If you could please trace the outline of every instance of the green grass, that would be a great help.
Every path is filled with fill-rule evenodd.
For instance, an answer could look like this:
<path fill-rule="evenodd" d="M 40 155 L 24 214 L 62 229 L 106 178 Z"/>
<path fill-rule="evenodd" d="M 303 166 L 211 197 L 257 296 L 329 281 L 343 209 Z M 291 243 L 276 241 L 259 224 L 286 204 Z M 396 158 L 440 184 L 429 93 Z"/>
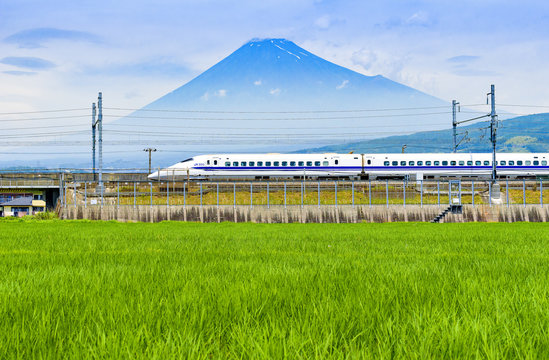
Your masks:
<path fill-rule="evenodd" d="M 549 228 L 544 224 L 250 224 L 138 223 L 0 220 L 0 358 L 292 358 L 419 358 L 549 358 Z"/>

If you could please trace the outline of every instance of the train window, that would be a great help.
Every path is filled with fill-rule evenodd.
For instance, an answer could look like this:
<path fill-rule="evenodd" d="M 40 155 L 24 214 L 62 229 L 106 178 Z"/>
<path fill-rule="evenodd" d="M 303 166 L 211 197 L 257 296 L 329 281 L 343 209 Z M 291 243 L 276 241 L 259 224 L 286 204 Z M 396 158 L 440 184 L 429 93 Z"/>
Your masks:
<path fill-rule="evenodd" d="M 518 159 L 517 164 L 518 166 L 522 166 L 523 165 L 523 161 L 519 160 Z"/>
<path fill-rule="evenodd" d="M 436 166 L 440 165 L 440 161 L 434 161 L 434 165 Z"/>
<path fill-rule="evenodd" d="M 527 166 L 531 165 L 531 161 L 527 160 L 526 162 L 525 160 L 525 165 Z"/>
<path fill-rule="evenodd" d="M 427 166 L 431 166 L 431 161 L 426 161 L 425 164 Z"/>
<path fill-rule="evenodd" d="M 465 162 L 463 161 L 459 161 L 459 166 L 464 166 L 465 164 Z"/>
<path fill-rule="evenodd" d="M 473 161 L 467 161 L 467 165 L 470 166 L 474 165 L 473 164 Z"/>
<path fill-rule="evenodd" d="M 307 161 L 306 164 L 308 166 L 312 166 L 312 161 Z"/>
<path fill-rule="evenodd" d="M 501 166 L 505 166 L 506 165 L 506 161 L 501 161 L 500 164 Z"/>
<path fill-rule="evenodd" d="M 423 161 L 417 161 L 417 166 L 423 166 Z"/>
<path fill-rule="evenodd" d="M 263 162 L 262 161 L 258 161 L 257 164 L 258 168 L 259 167 L 263 166 Z"/>
<path fill-rule="evenodd" d="M 216 160 L 214 160 L 214 165 L 217 165 L 218 163 L 218 161 Z"/>
<path fill-rule="evenodd" d="M 452 161 L 451 160 L 450 165 L 455 166 L 456 166 L 457 162 L 456 164 L 456 161 Z"/>
<path fill-rule="evenodd" d="M 304 166 L 304 162 L 303 161 L 299 161 L 298 164 L 298 166 Z"/>
<path fill-rule="evenodd" d="M 511 161 L 508 162 L 508 165 L 511 166 L 515 165 L 515 162 L 511 160 Z"/>
<path fill-rule="evenodd" d="M 247 163 L 246 162 L 242 162 L 239 164 L 243 167 L 245 167 Z"/>
<path fill-rule="evenodd" d="M 486 166 L 491 164 L 490 163 L 489 161 L 484 161 L 484 165 Z"/>
<path fill-rule="evenodd" d="M 233 166 L 238 166 L 238 162 L 233 162 Z"/>
<path fill-rule="evenodd" d="M 390 164 L 390 162 L 388 161 L 384 161 L 384 166 L 389 166 Z"/>
<path fill-rule="evenodd" d="M 323 161 L 323 166 L 329 166 L 329 162 L 327 161 Z"/>
<path fill-rule="evenodd" d="M 392 166 L 397 166 L 398 165 L 398 161 L 392 161 Z"/>
<path fill-rule="evenodd" d="M 255 162 L 251 161 L 249 163 L 250 168 L 251 167 L 255 166 Z"/>
<path fill-rule="evenodd" d="M 539 161 L 535 160 L 533 161 L 533 165 L 538 166 L 539 166 Z"/>
<path fill-rule="evenodd" d="M 207 165 L 210 165 L 210 160 L 207 160 Z"/>
<path fill-rule="evenodd" d="M 282 166 L 287 166 L 288 165 L 287 161 L 283 161 L 282 164 Z"/>
<path fill-rule="evenodd" d="M 225 162 L 225 166 L 228 167 L 230 167 L 231 163 L 229 162 Z"/>
<path fill-rule="evenodd" d="M 401 161 L 400 164 L 402 166 L 406 166 L 406 161 Z"/>
<path fill-rule="evenodd" d="M 547 165 L 547 161 L 544 160 L 541 162 L 542 166 L 546 166 Z"/>
<path fill-rule="evenodd" d="M 315 166 L 320 166 L 321 162 L 319 161 L 315 161 Z"/>
<path fill-rule="evenodd" d="M 448 161 L 442 161 L 442 165 L 445 166 L 449 165 L 448 164 Z"/>
<path fill-rule="evenodd" d="M 265 166 L 271 166 L 271 162 L 270 161 L 266 161 L 268 162 L 265 162 Z"/>
<path fill-rule="evenodd" d="M 290 164 L 290 166 L 295 166 L 296 164 L 296 162 L 295 161 L 291 161 Z"/>
<path fill-rule="evenodd" d="M 275 161 L 274 164 L 274 166 L 279 166 L 279 162 L 277 161 Z"/>
<path fill-rule="evenodd" d="M 339 160 L 337 158 L 335 161 L 335 165 L 338 165 L 339 164 Z"/>
<path fill-rule="evenodd" d="M 371 161 L 369 158 L 367 161 L 368 166 L 369 165 L 371 165 Z"/>
<path fill-rule="evenodd" d="M 479 160 L 475 161 L 475 165 L 478 166 L 480 166 L 482 164 L 481 161 L 477 161 Z"/>
<path fill-rule="evenodd" d="M 413 161 L 409 161 L 408 165 L 410 166 L 414 166 L 415 164 L 415 162 Z"/>

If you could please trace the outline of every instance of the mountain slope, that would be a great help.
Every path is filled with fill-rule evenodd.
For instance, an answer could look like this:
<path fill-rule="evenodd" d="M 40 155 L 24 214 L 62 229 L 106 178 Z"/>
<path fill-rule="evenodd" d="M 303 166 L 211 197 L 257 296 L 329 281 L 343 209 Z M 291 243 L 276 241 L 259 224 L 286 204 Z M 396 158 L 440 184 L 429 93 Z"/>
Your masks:
<path fill-rule="evenodd" d="M 409 135 L 387 137 L 370 140 L 346 143 L 306 149 L 297 152 L 311 153 L 320 152 L 348 152 L 353 151 L 357 153 L 390 153 L 401 152 L 402 146 L 406 145 L 405 151 L 410 153 L 433 152 L 448 152 L 452 151 L 453 138 L 451 129 L 438 131 L 420 132 Z M 497 152 L 549 152 L 549 113 L 544 113 L 525 116 L 521 116 L 502 121 L 498 129 L 498 135 Z M 491 152 L 490 134 L 487 121 L 458 128 L 458 133 L 468 132 L 467 140 L 463 141 L 458 148 L 458 152 Z M 458 135 L 458 141 L 465 136 Z"/>

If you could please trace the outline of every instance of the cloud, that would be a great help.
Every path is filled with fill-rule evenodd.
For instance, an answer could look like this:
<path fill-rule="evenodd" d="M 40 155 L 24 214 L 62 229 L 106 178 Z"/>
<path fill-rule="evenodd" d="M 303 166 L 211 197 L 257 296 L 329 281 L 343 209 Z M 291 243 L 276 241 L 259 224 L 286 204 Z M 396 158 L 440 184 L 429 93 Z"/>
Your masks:
<path fill-rule="evenodd" d="M 346 23 L 345 19 L 338 17 L 334 17 L 330 15 L 326 14 L 318 18 L 314 21 L 314 25 L 319 29 L 322 30 L 326 30 L 334 26 L 334 25 L 338 25 Z"/>
<path fill-rule="evenodd" d="M 379 27 L 387 29 L 399 28 L 422 27 L 428 28 L 436 24 L 436 22 L 427 12 L 423 11 L 419 11 L 406 18 L 402 18 L 394 17 L 381 24 L 377 24 L 376 27 Z"/>
<path fill-rule="evenodd" d="M 365 69 L 366 70 L 370 70 L 374 65 L 377 62 L 378 58 L 375 52 L 369 50 L 361 49 L 361 50 L 354 52 L 351 57 L 351 62 L 352 60 L 353 64 L 359 65 Z"/>
<path fill-rule="evenodd" d="M 29 76 L 38 74 L 36 72 L 22 71 L 5 71 L 1 72 L 3 73 L 16 76 Z"/>
<path fill-rule="evenodd" d="M 39 70 L 44 70 L 53 68 L 57 65 L 47 60 L 39 58 L 33 57 L 6 57 L 2 59 L 1 58 L 0 63 L 17 67 L 26 69 Z"/>
<path fill-rule="evenodd" d="M 465 68 L 460 68 L 462 69 L 457 69 L 452 72 L 456 75 L 461 76 L 499 76 L 500 74 L 494 71 L 488 70 L 475 69 Z"/>
<path fill-rule="evenodd" d="M 101 39 L 95 35 L 87 32 L 68 30 L 53 28 L 35 28 L 33 29 L 24 30 L 13 34 L 5 38 L 3 42 L 15 44 L 22 48 L 36 48 L 43 47 L 44 43 L 54 40 L 81 41 L 95 43 L 101 42 Z"/>
<path fill-rule="evenodd" d="M 216 96 L 221 97 L 225 97 L 227 93 L 227 90 L 223 89 L 221 89 L 217 91 L 213 94 Z"/>
<path fill-rule="evenodd" d="M 475 61 L 479 59 L 481 57 L 477 56 L 465 55 L 462 55 L 453 57 L 447 59 L 447 62 L 456 63 L 458 64 L 463 63 L 467 63 Z"/>
<path fill-rule="evenodd" d="M 218 90 L 213 92 L 213 96 L 218 97 L 225 97 L 227 94 L 227 90 L 225 89 L 220 89 Z M 211 95 L 210 94 L 209 92 L 205 92 L 200 98 L 200 100 L 204 101 L 208 101 L 209 100 Z"/>
<path fill-rule="evenodd" d="M 339 85 L 335 87 L 337 88 L 335 89 L 340 90 L 344 88 L 349 84 L 349 80 L 345 80 Z"/>
<path fill-rule="evenodd" d="M 330 15 L 325 15 L 315 20 L 315 26 L 316 26 L 321 29 L 325 29 L 329 28 L 332 23 L 332 20 Z"/>
<path fill-rule="evenodd" d="M 255 82 L 254 80 L 254 85 L 259 86 L 263 83 L 262 82 L 261 80 L 256 80 Z"/>
<path fill-rule="evenodd" d="M 430 17 L 428 13 L 424 11 L 418 11 L 404 21 L 405 25 L 412 26 L 416 26 L 427 27 L 433 24 L 434 24 L 434 22 Z"/>
<path fill-rule="evenodd" d="M 174 61 L 168 60 L 162 57 L 141 62 L 119 63 L 113 63 L 100 66 L 90 67 L 82 70 L 88 74 L 93 74 L 113 76 L 137 76 L 174 77 L 185 76 L 195 73 L 185 65 L 179 63 Z"/>
<path fill-rule="evenodd" d="M 275 96 L 280 94 L 281 90 L 278 88 L 274 89 L 272 89 L 270 90 L 270 94 Z"/>

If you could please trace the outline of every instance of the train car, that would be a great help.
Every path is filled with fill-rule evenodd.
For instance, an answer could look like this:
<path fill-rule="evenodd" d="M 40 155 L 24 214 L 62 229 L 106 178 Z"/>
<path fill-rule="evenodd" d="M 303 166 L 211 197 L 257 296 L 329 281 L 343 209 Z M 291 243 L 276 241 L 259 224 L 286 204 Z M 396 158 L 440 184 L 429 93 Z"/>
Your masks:
<path fill-rule="evenodd" d="M 211 179 L 211 180 L 226 179 L 332 179 L 341 178 L 364 179 L 407 178 L 419 180 L 437 178 L 490 178 L 492 170 L 492 153 L 419 153 L 397 154 L 338 154 L 334 153 L 316 154 L 271 154 L 220 154 L 195 156 L 153 173 L 147 177 L 152 180 Z M 498 177 L 519 178 L 529 178 L 549 175 L 549 153 L 498 153 L 495 158 Z"/>

